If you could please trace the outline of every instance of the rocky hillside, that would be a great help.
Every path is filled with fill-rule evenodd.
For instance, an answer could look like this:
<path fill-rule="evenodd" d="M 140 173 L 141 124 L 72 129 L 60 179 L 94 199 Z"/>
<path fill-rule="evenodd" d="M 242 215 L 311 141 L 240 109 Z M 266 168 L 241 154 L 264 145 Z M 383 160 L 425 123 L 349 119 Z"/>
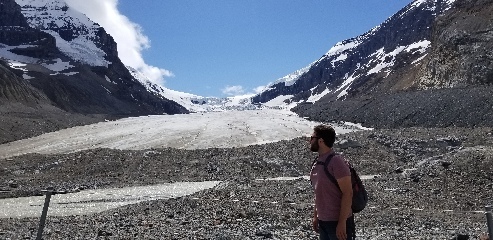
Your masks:
<path fill-rule="evenodd" d="M 437 19 L 433 26 L 432 39 L 432 47 L 429 55 L 425 60 L 421 68 L 418 72 L 416 82 L 419 89 L 440 88 L 467 87 L 473 85 L 488 85 L 493 83 L 493 1 L 489 0 L 477 0 L 475 1 L 457 1 L 456 8 L 445 15 Z"/>
<path fill-rule="evenodd" d="M 62 194 L 90 190 L 89 194 L 104 188 L 138 186 L 171 182 L 215 180 L 223 182 L 217 187 L 188 196 L 172 199 L 141 202 L 96 214 L 62 217 L 48 216 L 45 232 L 46 239 L 238 239 L 319 239 L 312 229 L 310 220 L 313 216 L 313 191 L 308 180 L 300 179 L 293 181 L 263 181 L 257 179 L 307 175 L 314 156 L 307 148 L 306 140 L 299 138 L 291 140 L 239 148 L 215 148 L 196 150 L 188 150 L 167 148 L 138 151 L 95 149 L 67 154 L 45 155 L 31 154 L 0 160 L 0 174 L 5 177 L 0 182 L 0 198 L 39 195 L 41 190 L 51 186 Z M 486 229 L 484 206 L 492 203 L 493 139 L 492 128 L 442 128 L 438 129 L 408 128 L 386 130 L 362 131 L 341 135 L 335 149 L 343 152 L 362 175 L 378 175 L 373 178 L 364 180 L 370 195 L 368 207 L 356 216 L 358 237 L 362 239 L 454 239 L 460 234 L 469 236 L 473 239 Z M 40 218 L 0 218 L 0 239 L 33 239 L 36 233 Z M 89 200 L 85 197 L 82 201 L 97 205 L 100 199 Z M 67 196 L 67 202 L 79 201 Z M 142 196 L 149 194 L 143 191 Z"/>
<path fill-rule="evenodd" d="M 0 144 L 16 140 L 30 137 L 65 128 L 93 123 L 104 120 L 105 116 L 101 115 L 86 115 L 66 112 L 54 106 L 47 96 L 42 92 L 31 85 L 27 81 L 13 73 L 5 62 L 0 61 L 0 100 Z"/>
<path fill-rule="evenodd" d="M 375 127 L 426 126 L 472 126 L 483 125 L 490 126 L 493 112 L 491 106 L 492 98 L 490 85 L 493 80 L 493 39 L 493 0 L 479 0 L 469 1 L 457 0 L 455 1 L 414 1 L 379 26 L 358 37 L 344 41 L 335 46 L 325 55 L 300 74 L 294 84 L 278 83 L 253 99 L 257 102 L 265 102 L 279 96 L 293 95 L 287 101 L 300 103 L 293 111 L 315 120 L 324 121 L 340 120 L 356 122 Z"/>

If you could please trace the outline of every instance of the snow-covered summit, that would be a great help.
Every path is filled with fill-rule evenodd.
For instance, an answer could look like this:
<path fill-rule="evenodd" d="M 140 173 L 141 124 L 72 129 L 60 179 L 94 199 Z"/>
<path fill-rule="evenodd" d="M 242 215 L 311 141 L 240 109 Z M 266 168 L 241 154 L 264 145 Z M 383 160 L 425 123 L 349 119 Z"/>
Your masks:
<path fill-rule="evenodd" d="M 60 51 L 74 60 L 92 66 L 107 66 L 111 63 L 105 59 L 106 53 L 102 48 L 97 46 L 98 38 L 98 33 L 101 27 L 96 23 L 92 21 L 85 15 L 71 8 L 62 0 L 16 0 L 16 3 L 20 5 L 22 9 L 22 13 L 26 18 L 29 24 L 33 28 L 38 29 L 48 33 L 56 38 L 56 44 Z"/>

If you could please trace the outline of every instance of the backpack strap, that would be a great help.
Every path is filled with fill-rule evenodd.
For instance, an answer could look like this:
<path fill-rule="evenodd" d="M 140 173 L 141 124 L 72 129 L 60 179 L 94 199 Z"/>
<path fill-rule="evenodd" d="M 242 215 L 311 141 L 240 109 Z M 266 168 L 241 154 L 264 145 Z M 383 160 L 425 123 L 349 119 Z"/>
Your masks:
<path fill-rule="evenodd" d="M 341 191 L 340 187 L 335 177 L 328 171 L 327 167 L 331 160 L 333 156 L 338 155 L 335 153 L 333 153 L 328 155 L 325 162 L 319 161 L 318 160 L 318 156 L 315 160 L 316 164 L 319 165 L 323 165 L 324 171 L 327 176 L 329 179 L 331 181 L 337 186 L 340 191 Z"/>

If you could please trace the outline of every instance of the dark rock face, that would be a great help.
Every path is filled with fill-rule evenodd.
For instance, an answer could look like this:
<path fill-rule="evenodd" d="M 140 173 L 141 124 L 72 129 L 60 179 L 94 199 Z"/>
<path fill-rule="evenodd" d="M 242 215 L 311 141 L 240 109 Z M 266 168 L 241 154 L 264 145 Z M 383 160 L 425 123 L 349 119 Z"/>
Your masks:
<path fill-rule="evenodd" d="M 50 56 L 52 52 L 57 52 L 56 43 L 55 38 L 49 34 L 29 27 L 26 18 L 22 15 L 20 6 L 13 0 L 2 0 L 0 6 L 0 43 L 7 44 L 7 45 L 16 46 L 25 44 L 32 45 L 32 47 L 19 49 L 13 49 L 12 52 L 22 55 L 33 57 Z"/>
<path fill-rule="evenodd" d="M 29 84 L 23 79 L 11 72 L 5 62 L 0 61 L 0 84 L 1 88 L 0 95 L 0 104 L 9 101 L 16 102 L 20 102 L 29 105 L 35 105 L 40 103 L 44 103 L 48 104 L 49 102 L 48 98 L 42 93 L 38 90 L 33 87 Z"/>
<path fill-rule="evenodd" d="M 489 0 L 478 0 L 474 1 L 458 1 L 455 8 L 437 20 L 433 26 L 432 45 L 430 56 L 423 65 L 418 74 L 417 80 L 421 88 L 440 88 L 461 87 L 473 85 L 489 84 L 493 84 L 493 1 Z"/>
<path fill-rule="evenodd" d="M 22 15 L 20 6 L 14 1 L 16 0 L 2 0 L 0 6 L 0 25 L 3 26 L 10 26 L 29 27 L 29 26 L 26 21 L 24 16 Z"/>

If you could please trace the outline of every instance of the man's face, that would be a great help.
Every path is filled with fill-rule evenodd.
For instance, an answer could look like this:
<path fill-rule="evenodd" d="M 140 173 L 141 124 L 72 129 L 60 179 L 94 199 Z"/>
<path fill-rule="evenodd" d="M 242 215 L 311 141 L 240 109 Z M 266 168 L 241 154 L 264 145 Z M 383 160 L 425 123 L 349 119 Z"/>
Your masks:
<path fill-rule="evenodd" d="M 318 139 L 320 138 L 318 137 L 314 134 L 312 134 L 309 141 L 310 145 L 310 150 L 313 152 L 318 152 L 319 148 Z"/>

